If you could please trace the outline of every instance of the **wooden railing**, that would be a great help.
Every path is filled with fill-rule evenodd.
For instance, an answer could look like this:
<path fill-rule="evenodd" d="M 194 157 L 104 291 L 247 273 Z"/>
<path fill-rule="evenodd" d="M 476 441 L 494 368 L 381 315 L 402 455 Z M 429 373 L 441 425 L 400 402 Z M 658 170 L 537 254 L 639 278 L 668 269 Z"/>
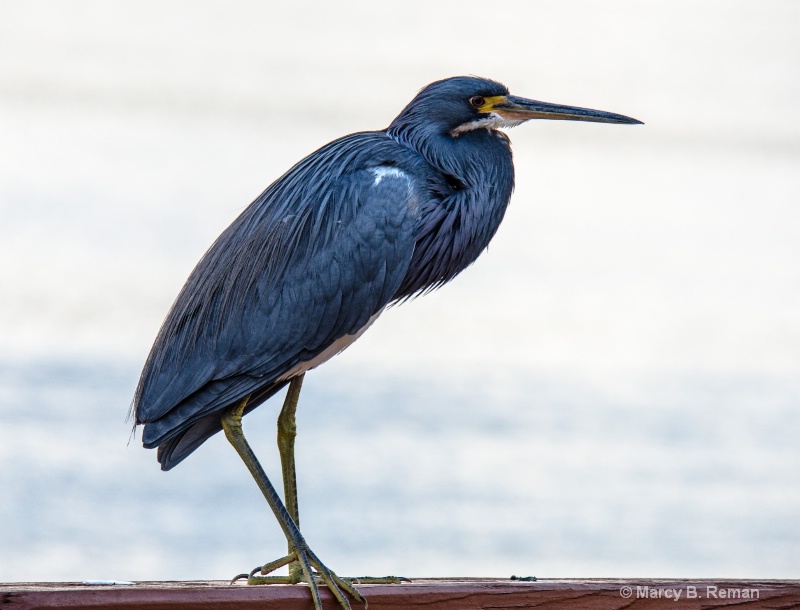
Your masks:
<path fill-rule="evenodd" d="M 439 610 L 489 608 L 495 609 L 514 608 L 605 610 L 626 608 L 645 609 L 667 608 L 675 610 L 740 606 L 749 609 L 761 608 L 780 609 L 800 608 L 800 580 L 580 579 L 562 579 L 516 580 L 455 578 L 451 579 L 416 579 L 396 585 L 360 585 L 359 589 L 368 600 L 370 610 L 410 608 L 422 608 Z M 32 610 L 38 608 L 90 608 L 97 610 L 145 608 L 155 610 L 207 609 L 314 610 L 306 585 L 283 585 L 249 586 L 239 583 L 233 585 L 219 581 L 191 581 L 187 582 L 141 582 L 129 584 L 41 583 L 0 583 L 0 610 Z M 327 590 L 322 589 L 323 605 L 326 610 L 337 610 L 339 606 Z M 353 602 L 353 610 L 364 607 Z"/>

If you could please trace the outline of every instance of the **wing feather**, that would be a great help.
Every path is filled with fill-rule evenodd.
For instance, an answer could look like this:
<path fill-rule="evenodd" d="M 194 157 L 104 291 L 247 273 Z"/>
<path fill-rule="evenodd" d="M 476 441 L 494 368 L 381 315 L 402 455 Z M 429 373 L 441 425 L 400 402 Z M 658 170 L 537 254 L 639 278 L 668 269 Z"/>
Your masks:
<path fill-rule="evenodd" d="M 163 469 L 174 466 L 219 429 L 219 411 L 251 394 L 250 410 L 286 383 L 282 376 L 304 362 L 314 360 L 340 338 L 357 333 L 389 303 L 403 280 L 414 250 L 419 199 L 426 196 L 414 180 L 420 162 L 383 133 L 371 132 L 341 138 L 306 158 L 265 191 L 214 243 L 190 276 L 166 318 L 142 372 L 133 407 L 137 424 L 144 424 L 143 441 L 147 447 L 160 446 L 159 456 Z M 376 181 L 374 167 L 408 157 L 405 169 Z"/>

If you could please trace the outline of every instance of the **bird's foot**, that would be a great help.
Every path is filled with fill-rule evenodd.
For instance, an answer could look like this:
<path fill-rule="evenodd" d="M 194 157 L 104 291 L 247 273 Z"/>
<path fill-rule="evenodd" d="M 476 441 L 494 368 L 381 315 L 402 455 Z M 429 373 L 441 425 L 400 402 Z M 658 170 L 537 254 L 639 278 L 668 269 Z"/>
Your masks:
<path fill-rule="evenodd" d="M 255 568 L 250 574 L 237 576 L 234 581 L 246 576 L 248 585 L 279 584 L 294 584 L 301 581 L 308 583 L 316 610 L 322 610 L 318 584 L 325 585 L 331 592 L 345 610 L 351 610 L 350 602 L 345 598 L 345 593 L 357 601 L 366 604 L 366 600 L 349 581 L 338 576 L 324 565 L 309 548 L 303 550 L 296 550 L 284 557 Z M 289 564 L 294 561 L 299 562 L 302 570 L 302 578 L 297 578 L 292 575 L 285 577 L 268 575 L 273 571 Z"/>

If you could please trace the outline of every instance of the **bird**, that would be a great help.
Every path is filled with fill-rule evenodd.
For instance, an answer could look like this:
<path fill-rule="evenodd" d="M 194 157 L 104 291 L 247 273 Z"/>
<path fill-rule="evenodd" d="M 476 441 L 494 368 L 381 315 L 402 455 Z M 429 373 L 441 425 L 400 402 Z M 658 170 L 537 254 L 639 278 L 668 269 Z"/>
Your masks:
<path fill-rule="evenodd" d="M 509 138 L 502 130 L 537 118 L 619 124 L 642 124 L 636 119 L 613 113 L 516 97 L 498 81 L 472 76 L 442 78 L 422 88 L 385 130 L 352 133 L 326 144 L 297 163 L 261 193 L 214 242 L 191 273 L 166 316 L 143 367 L 131 406 L 135 428 L 141 425 L 144 448 L 155 448 L 162 470 L 173 469 L 212 436 L 222 430 L 254 477 L 287 539 L 288 554 L 249 573 L 248 583 L 269 582 L 268 573 L 288 564 L 290 577 L 276 581 L 308 584 L 315 608 L 321 610 L 320 585 L 326 586 L 344 609 L 350 610 L 349 598 L 365 603 L 352 581 L 338 576 L 319 559 L 300 532 L 294 459 L 295 414 L 304 375 L 354 343 L 392 304 L 398 304 L 443 286 L 472 264 L 487 247 L 501 224 L 514 189 L 514 168 Z M 283 502 L 245 439 L 241 418 L 288 385 L 288 389 L 277 424 L 284 493 Z"/>

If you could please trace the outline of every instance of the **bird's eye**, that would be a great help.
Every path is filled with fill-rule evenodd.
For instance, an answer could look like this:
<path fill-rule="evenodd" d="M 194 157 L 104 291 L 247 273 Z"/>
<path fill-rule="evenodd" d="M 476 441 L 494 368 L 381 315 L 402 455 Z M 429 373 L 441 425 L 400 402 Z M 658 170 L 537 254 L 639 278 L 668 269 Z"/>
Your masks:
<path fill-rule="evenodd" d="M 481 96 L 473 96 L 469 101 L 472 106 L 476 108 L 479 108 L 485 105 L 485 98 Z"/>

